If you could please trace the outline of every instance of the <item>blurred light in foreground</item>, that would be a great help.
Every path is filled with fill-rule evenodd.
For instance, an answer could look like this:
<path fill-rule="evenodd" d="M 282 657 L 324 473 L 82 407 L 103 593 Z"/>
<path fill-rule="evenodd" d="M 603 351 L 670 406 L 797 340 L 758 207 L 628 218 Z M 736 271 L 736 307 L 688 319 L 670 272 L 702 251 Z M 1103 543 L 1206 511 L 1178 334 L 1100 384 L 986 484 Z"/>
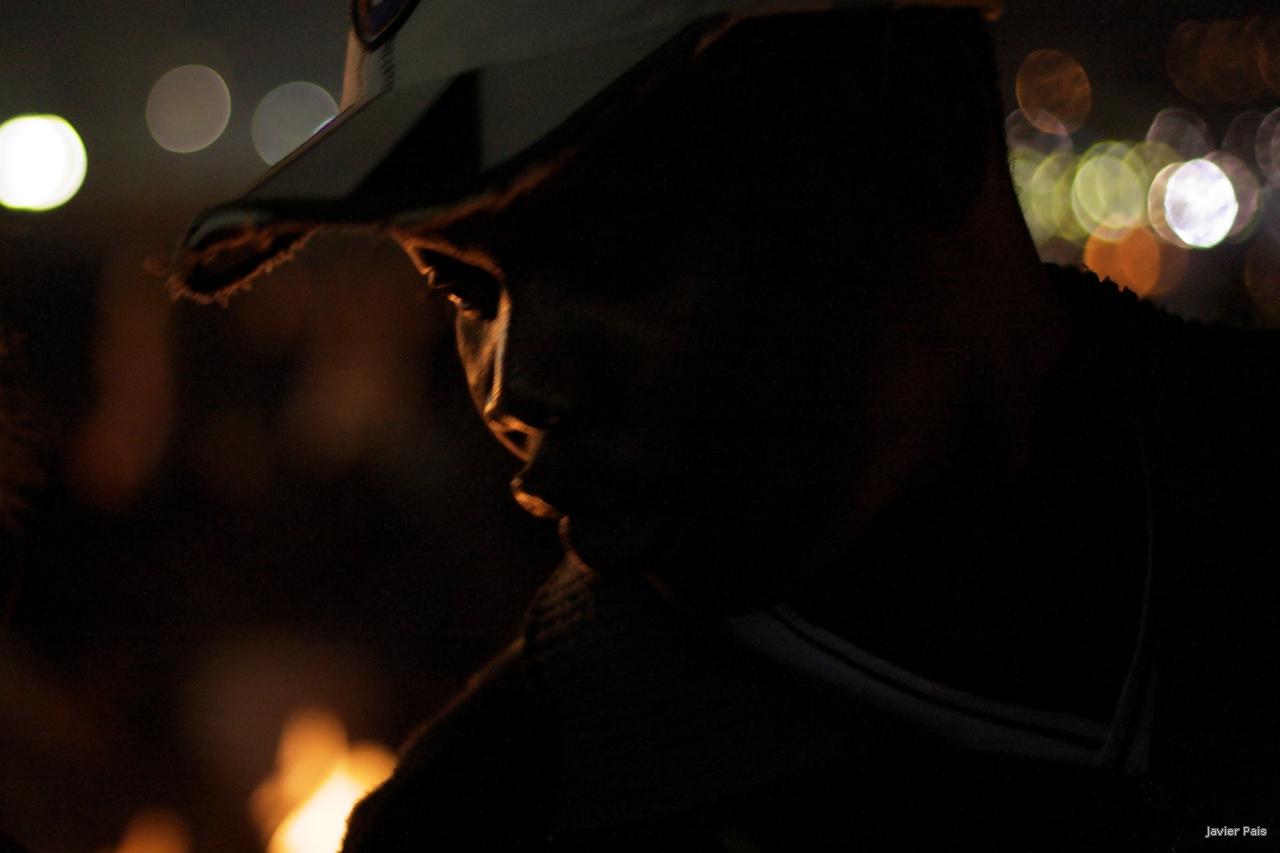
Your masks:
<path fill-rule="evenodd" d="M 191 849 L 191 840 L 189 831 L 184 821 L 175 814 L 165 811 L 145 811 L 134 816 L 126 828 L 122 840 L 113 853 L 188 853 Z"/>
<path fill-rule="evenodd" d="M 1196 159 L 1178 166 L 1169 177 L 1165 190 L 1164 207 L 1166 220 L 1171 230 L 1187 245 L 1202 248 L 1209 248 L 1221 242 L 1231 230 L 1239 211 L 1239 206 L 1231 180 L 1218 166 L 1208 160 Z"/>
<path fill-rule="evenodd" d="M 1145 221 L 1146 191 L 1143 179 L 1126 160 L 1131 151 L 1128 147 L 1120 143 L 1099 143 L 1086 153 L 1072 183 L 1071 194 L 1072 210 L 1083 229 L 1104 239 L 1114 240 Z"/>
<path fill-rule="evenodd" d="M 1104 239 L 1096 234 L 1090 237 L 1084 249 L 1084 264 L 1097 274 L 1129 289 L 1141 296 L 1148 296 L 1156 291 L 1161 272 L 1161 252 L 1159 242 L 1151 232 L 1144 228 L 1135 228 L 1121 234 L 1117 240 Z"/>
<path fill-rule="evenodd" d="M 1082 66 L 1070 55 L 1059 50 L 1044 49 L 1031 52 L 1019 68 L 1015 84 L 1017 101 L 1029 121 L 1047 133 L 1058 133 L 1061 127 L 1072 133 L 1082 126 L 1090 113 L 1092 105 L 1090 81 Z"/>
<path fill-rule="evenodd" d="M 1176 151 L 1180 159 L 1188 160 L 1203 156 L 1211 150 L 1212 144 L 1206 123 L 1196 114 L 1188 110 L 1180 108 L 1166 108 L 1157 113 L 1148 130 L 1145 140 L 1164 144 Z"/>
<path fill-rule="evenodd" d="M 0 203 L 9 208 L 39 211 L 55 208 L 69 201 L 81 187 L 87 171 L 87 158 L 84 146 L 74 128 L 62 118 L 51 115 L 26 115 L 13 118 L 0 125 Z"/>
<path fill-rule="evenodd" d="M 312 710 L 296 714 L 286 723 L 279 748 L 276 773 L 255 792 L 252 803 L 255 816 L 264 833 L 269 833 L 268 853 L 334 853 L 341 845 L 349 813 L 359 799 L 391 775 L 396 760 L 388 750 L 377 744 L 357 744 L 348 749 L 345 731 L 338 719 L 328 712 Z"/>
<path fill-rule="evenodd" d="M 1266 179 L 1273 184 L 1280 185 L 1280 109 L 1276 109 L 1266 116 L 1259 124 L 1255 140 L 1254 152 L 1259 170 Z"/>
<path fill-rule="evenodd" d="M 337 104 L 329 93 L 320 86 L 307 82 L 290 82 L 273 89 L 259 103 L 252 118 L 251 133 L 255 148 L 266 164 L 273 165 L 307 140 L 338 113 Z"/>
<path fill-rule="evenodd" d="M 227 126 L 231 109 L 230 93 L 221 76 L 211 68 L 201 65 L 186 65 L 172 69 L 159 79 L 148 96 L 145 115 L 148 128 L 155 141 L 166 150 L 177 153 L 191 153 L 206 148 L 219 138 Z"/>

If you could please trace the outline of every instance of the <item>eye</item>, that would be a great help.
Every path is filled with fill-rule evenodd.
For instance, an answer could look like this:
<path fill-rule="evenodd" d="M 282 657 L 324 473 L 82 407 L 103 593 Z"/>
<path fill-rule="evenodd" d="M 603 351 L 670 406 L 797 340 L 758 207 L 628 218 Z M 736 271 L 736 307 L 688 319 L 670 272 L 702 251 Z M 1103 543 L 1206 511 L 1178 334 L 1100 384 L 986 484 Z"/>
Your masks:
<path fill-rule="evenodd" d="M 442 255 L 433 253 L 422 261 L 427 270 L 428 286 L 433 290 L 443 292 L 460 313 L 474 319 L 491 319 L 496 316 L 501 284 L 493 274 L 482 268 Z"/>

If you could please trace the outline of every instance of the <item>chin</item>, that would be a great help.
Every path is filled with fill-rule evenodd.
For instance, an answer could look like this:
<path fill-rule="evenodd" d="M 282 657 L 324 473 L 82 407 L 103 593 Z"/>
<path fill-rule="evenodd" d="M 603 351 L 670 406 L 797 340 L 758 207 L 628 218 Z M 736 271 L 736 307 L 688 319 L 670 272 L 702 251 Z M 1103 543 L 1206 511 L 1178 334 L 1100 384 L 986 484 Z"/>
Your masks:
<path fill-rule="evenodd" d="M 671 525 L 653 515 L 600 516 L 584 515 L 569 515 L 561 519 L 559 530 L 561 542 L 567 554 L 602 575 L 622 572 L 643 575 L 662 572 L 671 562 L 674 543 L 669 533 Z"/>

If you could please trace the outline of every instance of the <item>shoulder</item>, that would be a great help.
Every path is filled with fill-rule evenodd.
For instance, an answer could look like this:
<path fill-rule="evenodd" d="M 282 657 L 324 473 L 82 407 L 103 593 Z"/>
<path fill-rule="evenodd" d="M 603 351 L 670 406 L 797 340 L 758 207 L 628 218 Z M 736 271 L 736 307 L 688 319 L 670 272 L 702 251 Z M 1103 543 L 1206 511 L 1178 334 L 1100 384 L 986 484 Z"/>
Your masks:
<path fill-rule="evenodd" d="M 349 819 L 343 853 L 378 853 L 416 849 L 481 850 L 486 849 L 533 850 L 540 835 L 542 792 L 546 790 L 544 747 L 525 679 L 524 642 L 517 640 L 471 679 L 466 689 L 411 739 L 403 750 L 394 776 L 359 804 Z"/>

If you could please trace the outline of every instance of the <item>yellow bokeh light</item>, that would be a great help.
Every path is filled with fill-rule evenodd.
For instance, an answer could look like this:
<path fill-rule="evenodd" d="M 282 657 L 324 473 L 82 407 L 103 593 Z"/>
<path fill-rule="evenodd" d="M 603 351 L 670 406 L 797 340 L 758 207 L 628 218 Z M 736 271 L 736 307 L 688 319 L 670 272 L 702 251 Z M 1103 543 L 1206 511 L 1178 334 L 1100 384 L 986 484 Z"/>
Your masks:
<path fill-rule="evenodd" d="M 1027 201 L 1026 205 L 1044 233 L 1079 245 L 1087 236 L 1087 232 L 1083 231 L 1072 212 L 1071 205 L 1071 188 L 1079 160 L 1074 154 L 1063 152 L 1047 156 L 1035 170 L 1024 194 Z"/>
<path fill-rule="evenodd" d="M 1021 149 L 1010 155 L 1010 167 L 1015 187 L 1021 191 L 1027 189 L 1036 170 L 1044 160 L 1045 156 L 1036 151 L 1025 149 Z"/>
<path fill-rule="evenodd" d="M 192 153 L 206 148 L 221 136 L 229 121 L 231 109 L 230 93 L 223 79 L 215 70 L 203 65 L 185 65 L 170 70 L 158 80 L 149 93 L 145 113 L 146 123 L 153 138 L 162 148 L 175 153 Z"/>
<path fill-rule="evenodd" d="M 51 115 L 25 115 L 10 119 L 0 126 L 0 204 L 13 209 L 41 211 L 58 207 L 70 200 L 82 186 L 87 170 L 87 156 L 84 146 L 75 130 L 65 119 Z"/>
<path fill-rule="evenodd" d="M 1144 193 L 1148 190 L 1155 177 L 1163 168 L 1180 160 L 1177 152 L 1169 146 L 1159 142 L 1142 141 L 1134 145 L 1123 159 L 1142 179 Z"/>
<path fill-rule="evenodd" d="M 1142 175 L 1138 174 L 1128 160 L 1130 149 L 1121 143 L 1106 142 L 1098 144 L 1086 152 L 1072 182 L 1071 191 L 1072 210 L 1083 231 L 1111 240 L 1145 222 L 1146 188 Z"/>

